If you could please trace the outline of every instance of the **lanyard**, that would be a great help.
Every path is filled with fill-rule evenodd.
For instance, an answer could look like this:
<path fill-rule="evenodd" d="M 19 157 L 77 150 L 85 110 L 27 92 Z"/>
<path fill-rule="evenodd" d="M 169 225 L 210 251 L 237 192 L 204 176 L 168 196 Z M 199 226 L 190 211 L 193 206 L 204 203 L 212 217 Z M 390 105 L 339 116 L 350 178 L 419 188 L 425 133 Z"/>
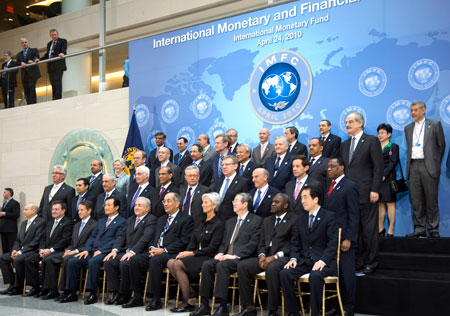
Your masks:
<path fill-rule="evenodd" d="M 419 142 L 420 142 L 420 137 L 423 131 L 423 127 L 425 123 L 425 119 L 421 125 L 421 127 L 418 137 L 416 134 L 417 138 L 415 146 L 417 147 L 420 147 L 421 146 Z"/>

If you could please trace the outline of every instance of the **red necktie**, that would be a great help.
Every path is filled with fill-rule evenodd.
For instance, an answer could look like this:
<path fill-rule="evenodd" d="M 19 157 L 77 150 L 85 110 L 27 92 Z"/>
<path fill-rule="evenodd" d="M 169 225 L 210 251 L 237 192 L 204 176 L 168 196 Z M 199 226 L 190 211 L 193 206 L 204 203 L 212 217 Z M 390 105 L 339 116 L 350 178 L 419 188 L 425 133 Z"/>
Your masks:
<path fill-rule="evenodd" d="M 165 191 L 165 190 L 164 186 L 161 186 L 161 190 L 160 191 L 159 196 L 161 199 L 161 197 Z"/>
<path fill-rule="evenodd" d="M 337 181 L 333 180 L 328 191 L 328 196 L 330 196 L 330 195 L 333 190 L 336 183 L 336 182 Z"/>

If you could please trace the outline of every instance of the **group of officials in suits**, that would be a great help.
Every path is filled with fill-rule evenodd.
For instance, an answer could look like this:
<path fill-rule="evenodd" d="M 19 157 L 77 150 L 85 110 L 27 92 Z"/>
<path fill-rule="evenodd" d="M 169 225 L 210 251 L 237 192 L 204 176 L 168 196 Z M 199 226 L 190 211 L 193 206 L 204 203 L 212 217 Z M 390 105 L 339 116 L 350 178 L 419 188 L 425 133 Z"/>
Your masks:
<path fill-rule="evenodd" d="M 324 120 L 319 125 L 321 136 L 310 140 L 308 147 L 297 141 L 298 129 L 288 126 L 284 136 L 275 137 L 274 146 L 268 142 L 270 132 L 264 128 L 258 133 L 261 143 L 253 150 L 246 144 L 237 144 L 237 131 L 233 129 L 215 137 L 215 152 L 211 155 L 208 135 L 202 134 L 188 152 L 186 138 L 180 137 L 177 142 L 179 153 L 174 156 L 172 150 L 165 146 L 166 135 L 162 133 L 155 134 L 156 147 L 148 156 L 143 150 L 134 153 L 135 171 L 125 194 L 115 188 L 116 176 L 102 174 L 102 161 L 91 161 L 91 177 L 77 179 L 76 191 L 64 183 L 66 172 L 64 166 L 55 166 L 52 175 L 53 184 L 45 187 L 39 208 L 33 203 L 28 204 L 23 212 L 28 221 L 23 222 L 11 252 L 0 257 L 0 265 L 9 287 L 3 294 L 18 294 L 25 278 L 32 288 L 26 295 L 68 302 L 77 300 L 77 278 L 82 270 L 88 268 L 87 289 L 90 293 L 84 303 L 91 304 L 97 302 L 97 290 L 100 267 L 104 265 L 110 290 L 114 296 L 106 303 L 121 305 L 126 308 L 142 305 L 143 292 L 140 280 L 146 269 L 150 271 L 149 293 L 153 298 L 145 310 L 156 310 L 162 307 L 160 289 L 163 270 L 168 266 L 180 283 L 184 280 L 178 272 L 186 267 L 172 263 L 186 249 L 201 251 L 202 243 L 189 242 L 206 223 L 205 198 L 214 191 L 217 221 L 226 224 L 222 239 L 201 263 L 201 281 L 199 293 L 203 304 L 195 311 L 187 299 L 174 312 L 191 311 L 191 316 L 210 315 L 209 301 L 212 292 L 220 307 L 214 312 L 215 316 L 228 315 L 228 285 L 231 274 L 238 272 L 242 311 L 239 315 L 257 315 L 250 293 L 251 283 L 255 274 L 265 271 L 269 290 L 268 310 L 270 315 L 277 315 L 281 285 L 286 301 L 286 312 L 297 316 L 299 309 L 292 281 L 309 272 L 312 316 L 320 312 L 321 292 L 324 277 L 336 274 L 337 228 L 341 229 L 340 251 L 340 270 L 343 307 L 346 315 L 354 314 L 355 296 L 355 270 L 370 274 L 377 266 L 378 244 L 377 200 L 383 169 L 380 141 L 374 136 L 364 133 L 364 117 L 355 111 L 346 117 L 346 127 L 350 138 L 342 143 L 339 137 L 330 134 L 331 122 Z M 408 145 L 414 143 L 414 149 L 408 148 L 408 177 L 411 181 L 419 172 L 417 192 L 426 203 L 417 204 L 412 196 L 415 227 L 414 237 L 436 232 L 437 193 L 429 194 L 429 189 L 437 185 L 434 177 L 440 167 L 445 142 L 440 123 L 425 118 L 425 103 L 413 102 L 411 110 L 415 123 L 405 128 Z M 63 269 L 60 295 L 57 286 L 57 270 L 62 263 Z M 38 280 L 38 262 L 43 262 L 43 280 Z M 16 276 L 12 273 L 11 262 L 16 266 Z"/>
<path fill-rule="evenodd" d="M 36 91 L 36 82 L 41 76 L 40 70 L 36 63 L 42 60 L 60 57 L 61 58 L 47 63 L 47 71 L 52 87 L 52 100 L 62 99 L 62 80 L 63 72 L 67 70 L 65 59 L 61 57 L 67 54 L 67 40 L 59 37 L 58 31 L 52 28 L 49 32 L 51 39 L 48 43 L 46 52 L 41 59 L 39 55 L 38 49 L 29 47 L 29 41 L 25 38 L 21 38 L 21 43 L 22 51 L 17 53 L 17 61 L 12 60 L 13 54 L 10 50 L 3 53 L 4 62 L 1 69 L 13 68 L 12 67 L 22 66 L 21 73 L 21 79 L 27 104 L 33 104 L 37 102 Z M 17 70 L 13 70 L 6 72 L 2 72 L 1 79 L 1 83 L 4 103 L 6 108 L 14 107 L 15 88 L 17 87 Z M 31 64 L 33 66 L 26 66 Z"/>

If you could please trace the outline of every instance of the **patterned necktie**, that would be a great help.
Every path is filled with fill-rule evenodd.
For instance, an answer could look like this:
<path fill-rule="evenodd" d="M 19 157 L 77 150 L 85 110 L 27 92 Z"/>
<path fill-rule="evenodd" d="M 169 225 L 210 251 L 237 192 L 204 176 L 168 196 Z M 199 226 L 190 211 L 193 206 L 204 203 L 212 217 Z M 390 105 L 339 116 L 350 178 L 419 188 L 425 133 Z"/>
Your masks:
<path fill-rule="evenodd" d="M 58 224 L 58 222 L 56 219 L 53 225 L 50 233 L 50 237 L 51 237 Z"/>
<path fill-rule="evenodd" d="M 163 239 L 165 232 L 169 229 L 170 225 L 170 220 L 171 222 L 172 217 L 170 214 L 167 219 L 164 227 L 161 233 L 157 244 L 158 248 L 163 247 Z"/>
<path fill-rule="evenodd" d="M 222 155 L 220 155 L 219 158 L 218 167 L 218 171 L 219 177 L 222 177 L 223 174 L 222 169 L 222 161 L 224 156 Z"/>
<path fill-rule="evenodd" d="M 241 165 L 240 168 L 239 175 L 242 176 L 243 176 L 244 170 L 244 165 Z"/>
<path fill-rule="evenodd" d="M 237 238 L 241 225 L 242 219 L 238 219 L 232 239 L 228 248 L 227 254 L 228 254 L 232 255 L 233 253 L 234 243 Z"/>
<path fill-rule="evenodd" d="M 130 209 L 133 209 L 134 206 L 137 198 L 139 197 L 141 190 L 141 186 L 139 186 L 138 189 L 133 197 L 130 207 Z"/>
<path fill-rule="evenodd" d="M 262 194 L 261 190 L 258 190 L 257 193 L 257 198 L 256 198 L 254 203 L 253 206 L 254 212 L 256 212 L 258 208 L 261 201 L 261 192 Z"/>
<path fill-rule="evenodd" d="M 105 231 L 107 229 L 111 222 L 111 218 L 109 217 L 108 217 L 105 227 Z"/>
<path fill-rule="evenodd" d="M 276 176 L 278 168 L 279 168 L 281 158 L 279 157 L 281 156 L 277 156 L 276 162 L 274 168 L 274 176 Z"/>
<path fill-rule="evenodd" d="M 90 179 L 89 184 L 93 184 L 92 183 L 95 179 L 95 175 L 92 175 Z"/>
<path fill-rule="evenodd" d="M 105 193 L 105 197 L 103 203 L 103 207 L 104 207 L 106 199 L 110 197 L 110 194 L 109 193 Z"/>
<path fill-rule="evenodd" d="M 82 221 L 78 232 L 78 236 L 80 236 L 86 223 L 83 221 Z"/>
<path fill-rule="evenodd" d="M 137 216 L 136 221 L 134 227 L 135 230 L 136 228 L 139 224 L 141 221 L 142 220 L 138 217 Z"/>
<path fill-rule="evenodd" d="M 352 137 L 350 146 L 349 157 L 349 162 L 351 162 L 353 154 L 355 149 L 356 137 Z"/>
<path fill-rule="evenodd" d="M 161 198 L 165 191 L 165 190 L 164 186 L 161 186 L 161 189 L 159 194 L 159 198 Z"/>
<path fill-rule="evenodd" d="M 297 184 L 294 195 L 294 202 L 296 202 L 299 195 L 300 189 L 301 191 L 302 183 L 300 180 L 297 180 Z"/>
<path fill-rule="evenodd" d="M 191 192 L 192 188 L 190 187 L 188 190 L 187 195 L 186 193 L 185 203 L 183 207 L 184 213 L 189 214 L 190 205 L 191 199 Z"/>
<path fill-rule="evenodd" d="M 334 179 L 331 183 L 330 187 L 328 191 L 328 196 L 330 196 L 333 190 L 336 183 L 336 182 Z"/>
<path fill-rule="evenodd" d="M 314 217 L 316 217 L 312 214 L 310 214 L 309 223 L 308 228 L 311 229 L 313 225 L 314 221 Z"/>
<path fill-rule="evenodd" d="M 222 202 L 224 198 L 227 190 L 229 186 L 230 179 L 228 178 L 226 178 L 225 181 L 225 183 L 221 198 L 221 200 Z"/>

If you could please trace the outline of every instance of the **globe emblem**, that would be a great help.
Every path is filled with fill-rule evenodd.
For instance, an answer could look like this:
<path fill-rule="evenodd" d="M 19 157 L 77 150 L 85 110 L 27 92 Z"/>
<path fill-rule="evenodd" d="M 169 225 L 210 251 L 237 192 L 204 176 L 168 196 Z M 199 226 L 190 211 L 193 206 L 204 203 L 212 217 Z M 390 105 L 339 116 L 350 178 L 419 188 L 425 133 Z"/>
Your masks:
<path fill-rule="evenodd" d="M 174 115 L 176 111 L 173 106 L 168 106 L 167 108 L 166 106 L 165 113 L 169 119 L 173 118 Z"/>
<path fill-rule="evenodd" d="M 408 74 L 408 81 L 412 87 L 419 90 L 423 90 L 431 88 L 438 81 L 440 72 L 439 67 L 436 62 L 430 59 L 420 59 L 413 64 L 410 68 Z"/>
<path fill-rule="evenodd" d="M 394 120 L 398 123 L 398 124 L 403 125 L 409 121 L 410 115 L 408 109 L 404 107 L 400 108 L 398 108 L 394 110 L 392 115 Z"/>
<path fill-rule="evenodd" d="M 166 101 L 165 101 L 161 109 L 161 116 L 163 120 L 167 123 L 172 123 L 176 121 L 179 115 L 179 106 L 177 102 L 175 100 L 170 99 Z"/>
<path fill-rule="evenodd" d="M 406 125 L 413 121 L 410 115 L 410 111 L 411 101 L 407 100 L 398 100 L 390 105 L 386 113 L 387 122 L 391 125 L 393 129 L 399 130 L 403 130 Z"/>
<path fill-rule="evenodd" d="M 447 95 L 442 101 L 440 105 L 440 115 L 442 119 L 445 123 L 450 125 L 450 95 Z"/>
<path fill-rule="evenodd" d="M 136 106 L 135 114 L 136 116 L 136 120 L 139 127 L 142 127 L 146 125 L 149 123 L 151 129 L 151 125 L 153 124 L 153 119 L 150 115 L 150 113 L 148 107 L 144 104 L 140 104 Z"/>
<path fill-rule="evenodd" d="M 204 114 L 208 108 L 208 104 L 204 101 L 202 101 L 197 103 L 197 109 L 200 114 Z"/>
<path fill-rule="evenodd" d="M 259 89 L 259 93 L 262 104 L 268 109 L 272 111 L 281 111 L 290 107 L 296 100 L 301 89 L 299 83 L 301 82 L 300 77 L 296 69 L 291 65 L 287 63 L 278 63 L 269 67 L 264 73 L 260 81 Z"/>
<path fill-rule="evenodd" d="M 420 83 L 423 84 L 428 82 L 429 80 L 433 75 L 433 74 L 430 68 L 426 65 L 416 70 L 416 72 L 414 74 L 415 79 Z"/>
<path fill-rule="evenodd" d="M 378 75 L 374 74 L 372 75 L 367 77 L 364 82 L 365 83 L 365 87 L 370 91 L 372 91 L 376 90 L 379 86 L 381 82 L 380 78 Z"/>

